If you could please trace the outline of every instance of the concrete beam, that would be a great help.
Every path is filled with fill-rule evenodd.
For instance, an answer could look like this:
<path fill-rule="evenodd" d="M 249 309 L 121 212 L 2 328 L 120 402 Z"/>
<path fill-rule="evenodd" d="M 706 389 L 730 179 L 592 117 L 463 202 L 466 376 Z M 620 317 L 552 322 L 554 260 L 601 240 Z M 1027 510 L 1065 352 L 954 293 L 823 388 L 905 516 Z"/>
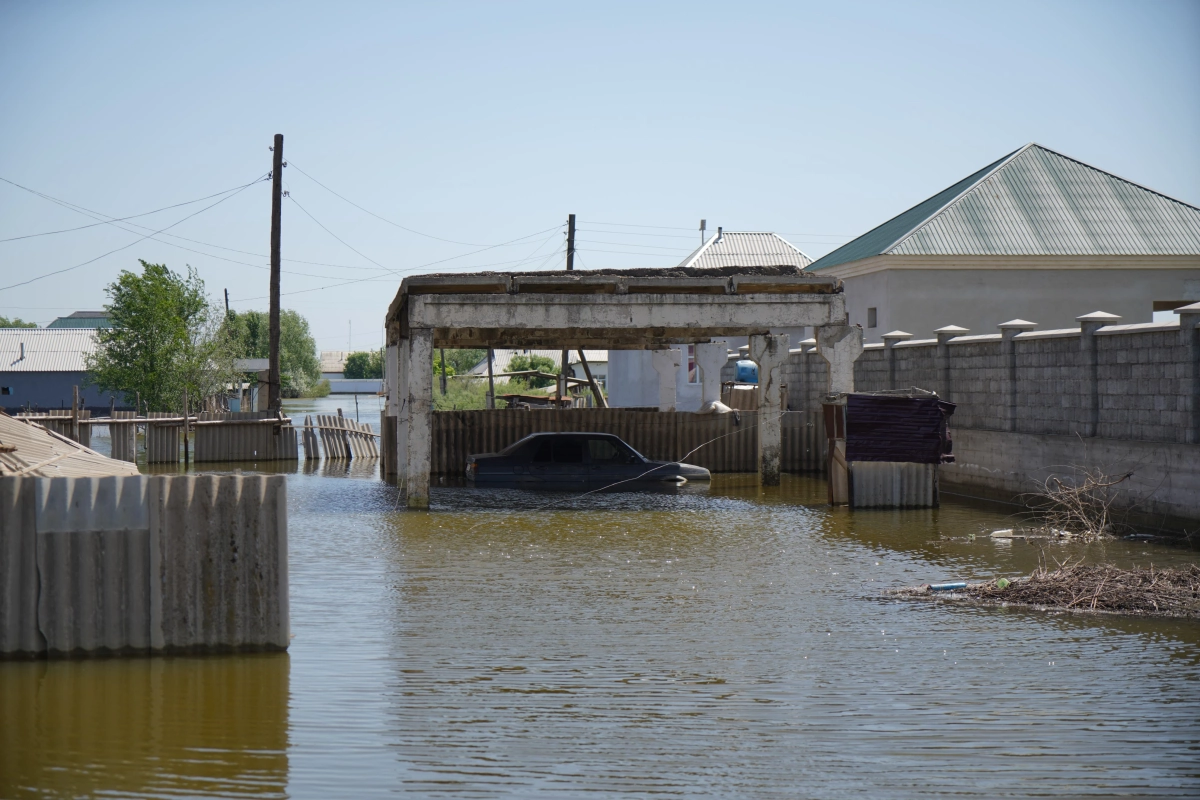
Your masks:
<path fill-rule="evenodd" d="M 860 327 L 847 325 L 829 325 L 818 329 L 817 334 L 818 352 L 829 365 L 827 393 L 832 394 L 854 392 L 854 363 L 863 352 L 863 332 Z"/>
<path fill-rule="evenodd" d="M 427 509 L 429 505 L 429 489 L 431 462 L 432 423 L 433 363 L 433 336 L 430 330 L 413 330 L 406 341 L 407 345 L 407 407 L 401 416 L 407 419 L 407 429 L 404 433 L 406 455 L 405 482 L 408 509 Z"/>
<path fill-rule="evenodd" d="M 566 347 L 572 349 L 600 346 L 657 349 L 666 343 L 692 343 L 716 337 L 765 334 L 773 329 L 825 325 L 845 321 L 845 302 L 842 294 L 660 295 L 640 294 L 618 295 L 471 295 L 435 294 L 409 296 L 405 329 L 434 329 L 436 346 L 473 347 L 512 345 Z"/>
<path fill-rule="evenodd" d="M 762 486 L 779 486 L 780 478 L 782 443 L 782 414 L 781 367 L 789 356 L 789 334 L 774 334 L 770 335 L 752 335 L 749 339 L 749 357 L 759 365 L 760 402 L 758 416 L 759 442 L 758 465 Z"/>
<path fill-rule="evenodd" d="M 682 357 L 681 350 L 674 349 L 652 351 L 652 365 L 658 375 L 659 381 L 659 411 L 666 412 L 674 412 L 676 408 L 678 373 Z"/>
<path fill-rule="evenodd" d="M 721 393 L 721 371 L 728 361 L 728 343 L 723 339 L 715 342 L 695 344 L 695 360 L 701 374 L 702 390 L 701 409 L 705 409 L 720 401 Z"/>

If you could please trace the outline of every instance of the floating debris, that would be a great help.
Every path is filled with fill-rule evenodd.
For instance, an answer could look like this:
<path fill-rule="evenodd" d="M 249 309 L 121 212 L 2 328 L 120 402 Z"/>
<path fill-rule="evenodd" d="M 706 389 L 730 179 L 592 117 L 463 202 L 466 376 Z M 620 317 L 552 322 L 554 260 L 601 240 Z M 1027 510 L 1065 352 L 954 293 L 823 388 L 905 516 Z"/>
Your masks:
<path fill-rule="evenodd" d="M 1028 577 L 1012 579 L 1002 578 L 982 583 L 953 583 L 931 584 L 888 591 L 889 596 L 919 599 L 938 599 L 971 604 L 1027 607 L 1045 610 L 1101 612 L 1145 616 L 1200 618 L 1200 564 L 1174 569 L 1137 568 L 1126 570 L 1109 565 L 1064 565 L 1054 570 L 1040 569 Z"/>

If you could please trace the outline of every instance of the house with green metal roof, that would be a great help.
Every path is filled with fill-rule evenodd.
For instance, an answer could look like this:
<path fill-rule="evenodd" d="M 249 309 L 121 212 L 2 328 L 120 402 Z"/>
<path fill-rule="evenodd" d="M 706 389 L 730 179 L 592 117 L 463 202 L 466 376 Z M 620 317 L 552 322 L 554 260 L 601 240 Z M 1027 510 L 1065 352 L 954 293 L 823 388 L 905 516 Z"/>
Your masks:
<path fill-rule="evenodd" d="M 1075 317 L 1100 309 L 1121 316 L 1126 323 L 1150 322 L 1155 311 L 1167 311 L 1200 300 L 1200 208 L 1170 197 L 1031 142 L 813 262 L 807 269 L 835 275 L 844 281 L 850 323 L 863 325 L 866 342 L 879 342 L 883 333 L 899 329 L 922 337 L 947 324 L 963 326 L 975 333 L 994 333 L 999 323 L 1016 318 L 1035 321 L 1042 328 L 1076 327 Z"/>
<path fill-rule="evenodd" d="M 68 316 L 56 318 L 45 327 L 49 328 L 109 328 L 113 327 L 106 311 L 77 311 Z"/>

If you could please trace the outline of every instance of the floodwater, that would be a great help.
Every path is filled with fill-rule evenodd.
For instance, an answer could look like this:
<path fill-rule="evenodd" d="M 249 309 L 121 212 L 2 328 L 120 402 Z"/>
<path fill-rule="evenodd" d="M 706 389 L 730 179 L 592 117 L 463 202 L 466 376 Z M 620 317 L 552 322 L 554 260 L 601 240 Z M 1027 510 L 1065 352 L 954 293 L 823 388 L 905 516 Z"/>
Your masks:
<path fill-rule="evenodd" d="M 780 489 L 761 490 L 751 476 L 718 476 L 708 493 L 567 496 L 435 487 L 429 513 L 399 511 L 395 489 L 378 480 L 373 462 L 302 464 L 289 474 L 292 648 L 281 655 L 0 663 L 0 797 L 366 797 L 399 794 L 445 797 L 966 797 L 1200 797 L 1200 623 L 940 606 L 882 599 L 882 588 L 944 580 L 1027 574 L 1043 556 L 1169 566 L 1198 559 L 1194 549 L 1145 541 L 1065 546 L 999 541 L 979 535 L 1008 524 L 1004 512 L 947 501 L 940 510 L 853 512 L 827 509 L 820 479 L 789 475 Z"/>

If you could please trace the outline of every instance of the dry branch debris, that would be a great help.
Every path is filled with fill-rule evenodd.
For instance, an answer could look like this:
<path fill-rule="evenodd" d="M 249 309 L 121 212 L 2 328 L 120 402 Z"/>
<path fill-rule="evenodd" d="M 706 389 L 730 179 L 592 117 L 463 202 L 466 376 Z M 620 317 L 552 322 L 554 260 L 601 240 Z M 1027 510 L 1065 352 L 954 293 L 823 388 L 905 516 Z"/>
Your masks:
<path fill-rule="evenodd" d="M 1093 611 L 1149 616 L 1200 618 L 1200 564 L 1174 569 L 1137 568 L 1125 570 L 1108 565 L 1087 566 L 1067 564 L 1051 570 L 1040 568 L 1027 578 L 970 584 L 952 593 L 934 593 L 928 585 L 896 590 L 890 593 L 894 596 L 921 599 L 937 599 L 989 605 L 1020 606 L 1052 610 Z"/>

